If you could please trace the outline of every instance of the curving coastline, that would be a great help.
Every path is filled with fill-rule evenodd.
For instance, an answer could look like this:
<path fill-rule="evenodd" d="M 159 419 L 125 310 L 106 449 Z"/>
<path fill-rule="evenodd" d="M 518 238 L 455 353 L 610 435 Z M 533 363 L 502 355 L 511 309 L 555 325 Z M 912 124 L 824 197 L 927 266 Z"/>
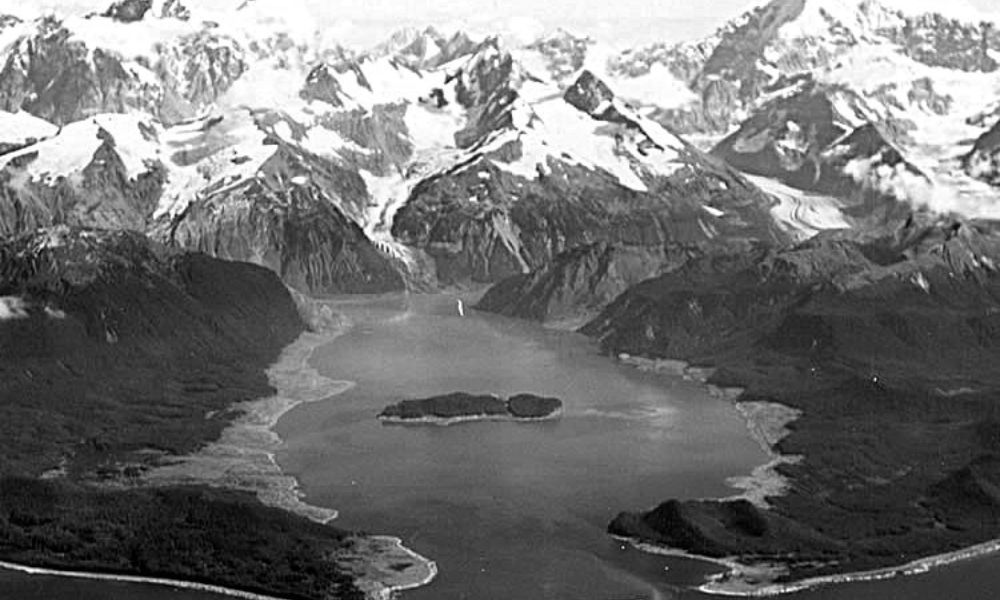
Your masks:
<path fill-rule="evenodd" d="M 358 586 L 373 600 L 390 600 L 399 592 L 418 588 L 430 583 L 436 578 L 438 571 L 436 563 L 405 547 L 399 537 L 375 535 L 364 538 L 360 541 L 368 558 L 361 567 L 363 571 Z M 396 570 L 398 565 L 408 561 L 412 562 L 414 566 L 403 571 Z"/>
<path fill-rule="evenodd" d="M 298 481 L 282 471 L 274 456 L 283 441 L 272 429 L 285 414 L 300 405 L 329 399 L 354 387 L 354 382 L 331 379 L 320 374 L 309 362 L 315 350 L 333 341 L 348 331 L 352 323 L 323 306 L 297 295 L 296 300 L 304 317 L 314 330 L 306 332 L 283 350 L 279 358 L 267 371 L 268 380 L 277 392 L 272 396 L 237 404 L 231 408 L 241 413 L 216 441 L 192 454 L 174 459 L 147 472 L 142 479 L 145 484 L 169 486 L 186 484 L 203 485 L 254 492 L 263 504 L 289 511 L 320 523 L 327 523 L 339 516 L 336 510 L 306 503 Z M 431 582 L 437 575 L 436 563 L 405 547 L 401 539 L 390 536 L 360 536 L 355 539 L 357 551 L 350 556 L 336 556 L 358 576 L 357 586 L 372 600 L 387 600 L 397 592 L 422 586 Z M 269 600 L 261 596 L 252 600 Z M 401 563 L 410 565 L 400 569 Z"/>
<path fill-rule="evenodd" d="M 321 375 L 307 364 L 314 350 L 339 337 L 349 327 L 346 323 L 318 332 L 305 332 L 283 351 L 278 361 L 267 370 L 268 380 L 278 392 L 272 396 L 235 405 L 232 409 L 242 414 L 222 432 L 220 438 L 192 454 L 170 460 L 146 473 L 143 478 L 144 483 L 155 485 L 201 484 L 254 492 L 264 504 L 285 509 L 323 524 L 337 518 L 337 510 L 313 506 L 302 501 L 302 493 L 295 479 L 283 473 L 275 460 L 275 453 L 282 443 L 273 428 L 282 416 L 299 405 L 327 399 L 353 387 L 353 382 L 332 380 Z"/>
<path fill-rule="evenodd" d="M 782 584 L 770 584 L 754 586 L 743 584 L 738 581 L 725 581 L 726 574 L 721 575 L 698 588 L 701 592 L 714 595 L 734 597 L 772 597 L 830 585 L 886 580 L 898 577 L 923 573 L 932 569 L 994 554 L 1000 553 L 1000 540 L 993 540 L 951 552 L 934 555 L 893 567 L 810 578 Z M 753 570 L 754 566 L 747 566 L 735 561 L 718 561 L 697 556 L 687 555 L 692 558 L 710 561 L 730 567 L 730 573 L 745 573 Z"/>
<path fill-rule="evenodd" d="M 933 569 L 964 561 L 1000 553 L 1000 538 L 954 551 L 933 555 L 895 566 L 815 577 L 782 583 L 762 583 L 787 574 L 787 569 L 770 563 L 750 564 L 740 562 L 738 557 L 715 558 L 643 541 L 637 538 L 612 535 L 613 539 L 629 544 L 638 550 L 649 554 L 691 559 L 724 567 L 727 571 L 711 577 L 697 590 L 706 594 L 729 597 L 773 597 L 833 585 L 885 580 L 928 572 Z M 775 402 L 739 401 L 744 391 L 740 388 L 722 388 L 706 383 L 713 370 L 692 367 L 685 360 L 653 359 L 622 354 L 618 357 L 620 362 L 644 371 L 680 376 L 702 382 L 713 396 L 732 401 L 735 408 L 745 420 L 751 436 L 771 460 L 753 469 L 749 475 L 730 478 L 726 483 L 744 492 L 721 500 L 745 499 L 763 508 L 768 508 L 767 498 L 783 495 L 791 483 L 777 470 L 781 465 L 798 463 L 803 457 L 795 455 L 783 455 L 774 448 L 791 431 L 787 427 L 801 416 L 802 411 Z"/>
<path fill-rule="evenodd" d="M 29 566 L 0 560 L 0 568 L 25 573 L 31 575 L 40 575 L 102 581 L 109 581 L 162 586 L 213 593 L 246 600 L 286 600 L 279 597 L 255 593 L 222 586 L 166 578 L 120 575 L 79 571 L 49 569 Z"/>
<path fill-rule="evenodd" d="M 786 492 L 791 482 L 777 470 L 782 465 L 800 463 L 803 457 L 795 455 L 785 455 L 775 450 L 777 444 L 790 434 L 789 425 L 800 417 L 801 412 L 782 404 L 771 402 L 743 402 L 736 400 L 735 408 L 745 420 L 751 436 L 770 459 L 767 463 L 755 467 L 749 475 L 733 477 L 727 480 L 727 484 L 743 492 L 725 500 L 743 498 L 762 508 L 769 508 L 767 498 L 781 496 Z"/>

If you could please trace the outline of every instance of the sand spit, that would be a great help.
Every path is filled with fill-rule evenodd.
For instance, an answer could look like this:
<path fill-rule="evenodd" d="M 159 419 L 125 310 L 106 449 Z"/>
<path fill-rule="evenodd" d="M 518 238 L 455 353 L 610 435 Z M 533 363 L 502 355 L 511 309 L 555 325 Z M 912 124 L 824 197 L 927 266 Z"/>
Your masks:
<path fill-rule="evenodd" d="M 103 581 L 110 581 L 141 584 L 155 585 L 213 593 L 248 600 L 284 600 L 277 597 L 264 595 L 220 586 L 172 579 L 136 576 L 95 573 L 83 571 L 57 570 L 32 567 L 9 562 L 0 561 L 0 568 L 26 573 L 32 575 L 41 575 Z"/>
<path fill-rule="evenodd" d="M 994 540 L 956 551 L 927 557 L 894 567 L 817 577 L 781 584 L 753 584 L 742 580 L 741 576 L 755 568 L 735 563 L 730 573 L 718 576 L 699 588 L 702 592 L 715 595 L 735 597 L 771 597 L 829 585 L 887 580 L 903 576 L 925 573 L 933 569 L 972 559 L 1000 553 L 1000 540 Z"/>
<path fill-rule="evenodd" d="M 773 597 L 833 585 L 889 580 L 899 577 L 925 573 L 933 569 L 964 561 L 1000 553 L 1000 540 L 994 540 L 956 551 L 923 558 L 902 565 L 872 570 L 822 576 L 784 583 L 772 583 L 775 579 L 788 573 L 787 567 L 771 563 L 745 564 L 735 557 L 717 558 L 703 556 L 672 548 L 642 542 L 636 539 L 615 536 L 616 540 L 628 543 L 640 551 L 656 555 L 690 559 L 726 567 L 726 572 L 710 577 L 708 582 L 698 588 L 699 592 L 718 596 L 752 598 L 759 597 Z"/>

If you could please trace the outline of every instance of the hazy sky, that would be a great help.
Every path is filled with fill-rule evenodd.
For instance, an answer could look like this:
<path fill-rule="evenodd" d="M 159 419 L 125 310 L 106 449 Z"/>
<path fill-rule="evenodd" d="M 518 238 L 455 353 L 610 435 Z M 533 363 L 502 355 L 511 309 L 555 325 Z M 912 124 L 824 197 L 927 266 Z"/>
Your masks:
<path fill-rule="evenodd" d="M 738 15 L 751 7 L 764 4 L 767 0 L 353 0 L 346 2 L 331 2 L 327 0 L 291 0 L 305 3 L 316 13 L 335 15 L 356 24 L 356 31 L 346 33 L 351 37 L 365 37 L 370 29 L 391 30 L 402 24 L 448 23 L 474 30 L 509 30 L 526 35 L 536 34 L 559 27 L 621 45 L 631 46 L 652 41 L 690 39 L 709 34 L 725 21 Z M 971 11 L 1000 12 L 1000 0 L 882 0 L 888 4 L 919 6 L 956 15 Z M 254 0 L 261 3 L 289 4 L 289 0 Z"/>
<path fill-rule="evenodd" d="M 616 45 L 629 46 L 657 41 L 673 41 L 701 37 L 711 32 L 723 22 L 766 0 L 339 0 L 253 0 L 261 13 L 282 15 L 313 27 L 321 24 L 349 44 L 368 43 L 401 26 L 439 24 L 465 28 L 476 32 L 497 31 L 532 36 L 560 26 Z M 963 9 L 1000 12 L 1000 0 L 882 0 L 888 3 L 926 6 L 952 14 Z M 17 8 L 19 13 L 27 7 L 57 6 L 62 11 L 71 6 L 106 7 L 112 0 L 0 0 L 0 10 L 8 6 Z M 191 7 L 238 4 L 244 0 L 186 0 Z M 823 0 L 828 1 L 858 1 L 854 0 Z"/>

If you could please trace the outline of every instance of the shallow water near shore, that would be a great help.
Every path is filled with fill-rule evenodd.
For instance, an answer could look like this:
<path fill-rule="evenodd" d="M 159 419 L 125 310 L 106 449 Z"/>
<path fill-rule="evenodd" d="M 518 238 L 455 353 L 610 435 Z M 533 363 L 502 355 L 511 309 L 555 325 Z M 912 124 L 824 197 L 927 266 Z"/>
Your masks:
<path fill-rule="evenodd" d="M 337 526 L 402 536 L 406 545 L 438 562 L 440 574 L 431 585 L 402 594 L 403 600 L 522 599 L 624 600 L 711 597 L 687 589 L 716 568 L 701 562 L 643 554 L 604 535 L 604 527 L 617 511 L 647 508 L 666 498 L 731 495 L 725 479 L 746 473 L 766 460 L 731 403 L 711 396 L 700 386 L 680 378 L 641 372 L 599 355 L 591 342 L 577 335 L 469 311 L 464 319 L 458 316 L 454 297 L 439 295 L 335 300 L 335 305 L 353 321 L 346 335 L 317 350 L 310 364 L 326 377 L 355 382 L 355 388 L 328 400 L 295 408 L 277 426 L 285 445 L 277 459 L 286 472 L 299 478 L 309 502 L 340 511 Z M 501 395 L 527 391 L 558 396 L 566 405 L 560 420 L 538 423 L 486 422 L 443 427 L 394 427 L 381 425 L 374 416 L 392 401 L 454 391 L 489 392 Z M 1000 557 L 991 556 L 892 581 L 839 585 L 783 596 L 795 600 L 993 599 L 1000 582 Z M 0 599 L 109 600 L 206 600 L 220 597 L 201 592 L 135 584 L 70 580 L 0 571 Z"/>
<path fill-rule="evenodd" d="M 298 477 L 309 502 L 338 509 L 338 526 L 401 536 L 408 546 L 438 562 L 440 573 L 431 585 L 404 594 L 411 599 L 510 598 L 659 598 L 669 591 L 668 579 L 693 585 L 716 566 L 643 554 L 606 536 L 605 527 L 618 510 L 647 508 L 667 498 L 730 495 L 725 479 L 746 473 L 766 459 L 730 402 L 711 397 L 700 384 L 630 368 L 599 354 L 594 344 L 582 336 L 472 311 L 459 316 L 455 297 L 413 295 L 336 301 L 353 326 L 342 337 L 315 352 L 310 364 L 325 376 L 355 382 L 355 387 L 329 401 L 296 408 L 282 419 L 277 429 L 286 446 L 277 458 L 285 471 Z M 388 403 L 455 391 L 508 395 L 525 392 L 558 397 L 565 403 L 561 419 L 539 423 L 485 422 L 443 427 L 390 427 L 374 418 Z"/>

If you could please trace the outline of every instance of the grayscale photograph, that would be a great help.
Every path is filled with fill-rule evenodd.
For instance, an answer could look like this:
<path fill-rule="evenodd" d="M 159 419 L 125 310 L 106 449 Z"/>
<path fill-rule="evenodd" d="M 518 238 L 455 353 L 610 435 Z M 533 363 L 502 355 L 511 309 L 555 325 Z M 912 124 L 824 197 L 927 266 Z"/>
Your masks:
<path fill-rule="evenodd" d="M 1000 3 L 981 0 L 0 0 L 0 600 L 700 600 L 759 597 L 798 600 L 995 600 L 1000 597 Z"/>

